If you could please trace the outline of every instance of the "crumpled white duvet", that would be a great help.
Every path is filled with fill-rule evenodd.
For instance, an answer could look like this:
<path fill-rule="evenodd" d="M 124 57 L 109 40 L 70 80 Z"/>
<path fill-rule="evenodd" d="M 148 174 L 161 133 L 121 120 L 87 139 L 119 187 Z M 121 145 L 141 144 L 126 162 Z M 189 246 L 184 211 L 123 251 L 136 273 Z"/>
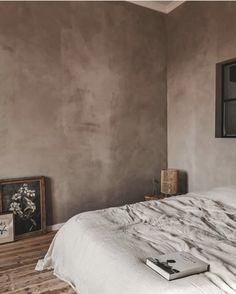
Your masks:
<path fill-rule="evenodd" d="M 42 270 L 52 266 L 57 276 L 70 284 L 80 294 L 184 294 L 199 294 L 236 293 L 236 208 L 202 197 L 191 194 L 174 197 L 160 201 L 150 201 L 90 212 L 82 213 L 70 219 L 57 233 L 44 259 L 38 262 L 36 269 Z M 172 281 L 167 281 L 145 265 L 146 258 L 182 250 L 190 252 L 197 257 L 210 264 L 210 271 L 205 273 L 195 275 Z"/>

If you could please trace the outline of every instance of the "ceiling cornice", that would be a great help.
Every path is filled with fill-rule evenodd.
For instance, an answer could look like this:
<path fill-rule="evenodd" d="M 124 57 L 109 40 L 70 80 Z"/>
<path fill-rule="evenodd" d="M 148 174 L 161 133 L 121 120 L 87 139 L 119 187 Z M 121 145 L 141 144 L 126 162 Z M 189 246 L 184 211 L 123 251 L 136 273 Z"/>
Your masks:
<path fill-rule="evenodd" d="M 183 1 L 173 1 L 167 5 L 160 2 L 166 2 L 164 1 L 127 1 L 133 3 L 137 5 L 141 6 L 157 11 L 168 14 L 169 13 L 182 4 L 186 1 L 187 0 Z"/>

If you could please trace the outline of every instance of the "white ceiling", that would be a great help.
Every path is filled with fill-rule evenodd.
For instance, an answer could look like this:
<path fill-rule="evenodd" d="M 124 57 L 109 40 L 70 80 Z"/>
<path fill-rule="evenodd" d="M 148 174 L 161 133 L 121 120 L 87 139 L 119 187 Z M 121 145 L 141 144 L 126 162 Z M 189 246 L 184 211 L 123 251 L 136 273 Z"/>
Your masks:
<path fill-rule="evenodd" d="M 180 5 L 186 1 L 128 1 L 135 4 L 145 7 L 161 12 L 165 13 L 169 13 L 170 12 Z"/>

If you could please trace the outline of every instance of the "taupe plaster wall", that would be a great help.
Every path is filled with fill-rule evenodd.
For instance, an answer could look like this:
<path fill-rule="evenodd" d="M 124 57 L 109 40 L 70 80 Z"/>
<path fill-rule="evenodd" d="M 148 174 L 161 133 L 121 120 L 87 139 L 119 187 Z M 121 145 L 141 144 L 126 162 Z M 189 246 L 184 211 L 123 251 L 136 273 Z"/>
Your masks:
<path fill-rule="evenodd" d="M 166 41 L 165 20 L 162 14 L 128 3 L 86 2 L 0 2 L 0 178 L 6 178 L 43 175 L 48 177 L 47 205 L 48 209 L 48 224 L 63 222 L 78 212 L 142 200 L 145 193 L 151 190 L 152 177 L 160 174 L 160 169 L 166 167 Z"/>
<path fill-rule="evenodd" d="M 190 190 L 203 190 L 222 185 L 235 185 L 236 165 L 236 139 L 218 139 L 214 138 L 215 128 L 215 63 L 236 57 L 236 2 L 229 2 L 187 2 L 168 15 L 168 129 L 168 166 L 187 170 Z"/>

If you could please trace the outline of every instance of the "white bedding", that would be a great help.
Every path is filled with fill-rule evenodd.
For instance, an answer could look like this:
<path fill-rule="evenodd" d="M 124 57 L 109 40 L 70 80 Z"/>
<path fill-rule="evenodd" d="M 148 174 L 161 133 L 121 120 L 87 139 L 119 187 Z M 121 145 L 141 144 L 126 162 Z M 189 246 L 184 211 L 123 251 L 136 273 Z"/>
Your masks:
<path fill-rule="evenodd" d="M 44 260 L 38 262 L 36 269 L 42 270 L 52 266 L 57 276 L 71 284 L 79 294 L 183 294 L 199 294 L 236 293 L 236 207 L 225 205 L 208 198 L 204 195 L 188 194 L 181 196 L 173 197 L 160 201 L 151 201 L 91 212 L 82 213 L 70 219 L 57 233 Z M 170 282 L 160 276 L 145 265 L 145 259 L 150 256 L 154 257 L 159 254 L 174 252 L 181 250 L 189 252 L 210 264 L 210 272 L 191 276 Z"/>

